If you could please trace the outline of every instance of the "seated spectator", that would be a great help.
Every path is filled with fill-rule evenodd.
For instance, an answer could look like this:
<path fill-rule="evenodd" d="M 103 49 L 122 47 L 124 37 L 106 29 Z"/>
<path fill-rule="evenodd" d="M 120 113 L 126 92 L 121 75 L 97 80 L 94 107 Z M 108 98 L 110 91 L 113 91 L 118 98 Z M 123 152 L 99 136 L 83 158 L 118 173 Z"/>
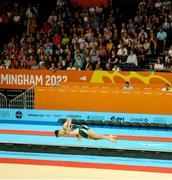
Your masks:
<path fill-rule="evenodd" d="M 147 53 L 151 54 L 149 53 L 151 53 L 150 48 L 150 41 L 149 43 L 148 39 L 146 39 L 143 45 L 144 49 L 146 52 Z"/>
<path fill-rule="evenodd" d="M 11 63 L 12 63 L 10 58 L 8 57 L 10 56 L 6 56 L 6 59 L 4 61 L 5 69 L 9 69 L 11 67 Z"/>
<path fill-rule="evenodd" d="M 21 69 L 28 69 L 28 65 L 26 61 L 25 60 L 22 64 L 21 62 Z"/>
<path fill-rule="evenodd" d="M 156 7 L 154 8 L 160 9 L 162 5 L 162 2 L 159 0 L 157 0 L 154 6 Z"/>
<path fill-rule="evenodd" d="M 52 66 L 48 69 L 52 70 L 56 70 L 56 64 L 54 62 L 50 65 Z"/>
<path fill-rule="evenodd" d="M 78 55 L 76 60 L 75 61 L 74 65 L 77 70 L 82 70 L 83 66 L 83 60 L 81 59 L 81 55 Z"/>
<path fill-rule="evenodd" d="M 110 39 L 106 46 L 107 51 L 110 52 L 111 51 L 113 47 L 113 43 L 111 39 Z"/>
<path fill-rule="evenodd" d="M 1 16 L 1 23 L 7 24 L 8 22 L 9 24 L 9 18 L 7 14 L 5 13 L 4 12 Z"/>
<path fill-rule="evenodd" d="M 146 52 L 144 48 L 139 49 L 137 52 L 138 54 L 137 59 L 138 57 L 138 62 L 139 68 L 144 69 L 145 69 L 146 64 L 148 64 L 148 62 L 146 56 Z"/>
<path fill-rule="evenodd" d="M 126 64 L 127 63 L 132 63 L 136 65 L 137 66 L 138 66 L 138 62 L 136 54 L 135 55 L 132 49 L 130 52 L 130 54 L 127 58 Z"/>
<path fill-rule="evenodd" d="M 15 23 L 19 23 L 20 21 L 20 16 L 17 11 L 16 13 L 15 11 L 15 14 L 13 18 L 13 22 Z"/>
<path fill-rule="evenodd" d="M 65 45 L 69 44 L 70 40 L 70 39 L 66 33 L 62 39 L 62 44 Z"/>
<path fill-rule="evenodd" d="M 56 33 L 53 39 L 53 44 L 57 46 L 57 45 L 61 44 L 61 36 Z"/>
<path fill-rule="evenodd" d="M 56 9 L 63 9 L 66 4 L 66 0 L 57 0 L 56 5 Z"/>
<path fill-rule="evenodd" d="M 71 61 L 69 65 L 67 68 L 67 70 L 76 70 L 76 69 Z"/>
<path fill-rule="evenodd" d="M 163 29 L 168 32 L 170 29 L 170 22 L 169 22 L 167 17 L 166 17 L 162 25 Z"/>
<path fill-rule="evenodd" d="M 152 72 L 156 72 L 156 70 L 154 68 L 154 64 L 149 64 L 148 69 L 147 71 Z"/>
<path fill-rule="evenodd" d="M 119 56 L 120 62 L 126 62 L 127 57 L 128 53 L 127 49 L 123 47 L 123 45 L 121 45 L 121 47 L 118 49 L 117 54 L 118 58 Z"/>
<path fill-rule="evenodd" d="M 97 62 L 98 61 L 98 57 L 95 50 L 91 51 L 93 52 L 90 51 L 90 62 L 93 63 Z"/>
<path fill-rule="evenodd" d="M 144 31 L 144 29 L 141 29 L 140 34 L 139 32 L 138 38 L 141 43 L 142 45 L 148 37 L 147 32 Z"/>
<path fill-rule="evenodd" d="M 50 31 L 50 27 L 49 23 L 44 22 L 46 23 L 43 24 L 42 31 L 44 33 L 49 33 Z"/>
<path fill-rule="evenodd" d="M 106 63 L 105 68 L 105 70 L 110 71 L 111 69 L 110 63 Z"/>
<path fill-rule="evenodd" d="M 55 11 L 52 11 L 52 12 L 48 19 L 48 23 L 52 25 L 57 21 L 57 14 L 56 16 Z M 46 25 L 46 24 L 45 23 L 45 25 Z M 47 30 L 47 32 L 48 32 L 48 31 Z"/>
<path fill-rule="evenodd" d="M 42 60 L 39 64 L 39 69 L 43 70 L 41 69 L 48 69 L 46 67 L 46 63 L 43 61 Z"/>
<path fill-rule="evenodd" d="M 172 57 L 171 56 L 167 54 L 165 57 L 164 69 L 168 71 L 170 71 L 170 70 L 172 66 Z"/>
<path fill-rule="evenodd" d="M 125 90 L 133 90 L 134 89 L 133 86 L 131 86 L 129 81 L 126 81 L 125 84 L 126 85 L 122 88 Z"/>
<path fill-rule="evenodd" d="M 97 62 L 95 69 L 96 70 L 102 70 L 101 65 L 98 63 Z"/>
<path fill-rule="evenodd" d="M 110 62 L 111 68 L 115 66 L 113 65 L 119 65 L 119 61 L 118 56 L 117 58 L 114 50 L 112 50 L 109 58 L 108 60 L 109 64 Z"/>
<path fill-rule="evenodd" d="M 84 62 L 83 69 L 85 70 L 89 70 L 89 67 L 91 63 L 90 61 L 90 57 L 88 57 L 90 56 L 86 57 Z"/>
<path fill-rule="evenodd" d="M 154 65 L 154 69 L 157 71 L 161 71 L 164 70 L 164 64 L 162 63 L 160 58 L 159 57 Z"/>
<path fill-rule="evenodd" d="M 31 68 L 30 69 L 34 70 L 38 70 L 39 68 L 39 67 L 36 60 L 34 58 L 31 63 L 30 62 Z"/>
<path fill-rule="evenodd" d="M 169 50 L 168 53 L 172 59 L 172 45 L 171 45 Z"/>
<path fill-rule="evenodd" d="M 170 88 L 170 84 L 166 83 L 165 82 L 165 86 L 166 87 L 162 88 L 162 92 L 172 92 L 172 88 Z"/>

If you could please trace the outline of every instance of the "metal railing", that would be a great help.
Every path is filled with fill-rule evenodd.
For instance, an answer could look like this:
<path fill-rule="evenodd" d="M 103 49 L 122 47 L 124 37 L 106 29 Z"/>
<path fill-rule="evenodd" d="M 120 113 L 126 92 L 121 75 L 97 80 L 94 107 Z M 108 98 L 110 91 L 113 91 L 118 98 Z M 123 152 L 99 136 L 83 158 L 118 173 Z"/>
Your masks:
<path fill-rule="evenodd" d="M 21 94 L 19 95 L 9 102 L 9 108 L 25 109 L 34 109 L 34 87 L 32 87 L 30 88 Z"/>
<path fill-rule="evenodd" d="M 7 99 L 5 95 L 1 93 L 0 94 L 0 108 L 7 108 Z"/>

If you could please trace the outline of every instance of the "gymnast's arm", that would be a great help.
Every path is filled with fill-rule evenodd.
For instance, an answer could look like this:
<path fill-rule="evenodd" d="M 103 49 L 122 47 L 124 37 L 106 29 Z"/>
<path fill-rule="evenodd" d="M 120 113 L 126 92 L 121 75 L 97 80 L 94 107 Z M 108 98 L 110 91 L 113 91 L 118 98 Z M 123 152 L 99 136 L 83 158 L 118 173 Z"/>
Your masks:
<path fill-rule="evenodd" d="M 78 141 L 81 141 L 82 135 L 81 137 L 78 133 L 76 136 Z"/>
<path fill-rule="evenodd" d="M 72 118 L 67 118 L 66 122 L 63 124 L 63 129 L 67 132 L 65 133 L 69 133 L 70 126 L 72 123 Z"/>

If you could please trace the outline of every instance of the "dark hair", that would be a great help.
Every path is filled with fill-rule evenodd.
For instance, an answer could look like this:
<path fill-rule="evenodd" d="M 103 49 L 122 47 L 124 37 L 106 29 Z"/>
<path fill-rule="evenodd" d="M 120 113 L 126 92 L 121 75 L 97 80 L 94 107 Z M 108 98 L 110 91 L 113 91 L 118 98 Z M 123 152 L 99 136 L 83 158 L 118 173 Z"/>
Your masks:
<path fill-rule="evenodd" d="M 125 84 L 129 84 L 129 81 L 126 81 Z"/>
<path fill-rule="evenodd" d="M 59 134 L 59 130 L 57 130 L 54 132 L 56 137 L 60 137 L 58 136 Z"/>

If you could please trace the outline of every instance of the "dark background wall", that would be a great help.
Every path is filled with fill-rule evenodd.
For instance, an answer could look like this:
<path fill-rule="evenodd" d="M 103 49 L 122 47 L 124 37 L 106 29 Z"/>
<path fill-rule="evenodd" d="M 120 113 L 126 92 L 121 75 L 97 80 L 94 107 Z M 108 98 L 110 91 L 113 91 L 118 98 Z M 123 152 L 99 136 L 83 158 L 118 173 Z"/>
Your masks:
<path fill-rule="evenodd" d="M 124 17 L 124 19 L 128 18 L 127 19 L 134 16 L 136 13 L 137 6 L 140 0 L 111 0 L 111 3 L 113 7 L 118 6 L 120 9 L 120 11 Z"/>

